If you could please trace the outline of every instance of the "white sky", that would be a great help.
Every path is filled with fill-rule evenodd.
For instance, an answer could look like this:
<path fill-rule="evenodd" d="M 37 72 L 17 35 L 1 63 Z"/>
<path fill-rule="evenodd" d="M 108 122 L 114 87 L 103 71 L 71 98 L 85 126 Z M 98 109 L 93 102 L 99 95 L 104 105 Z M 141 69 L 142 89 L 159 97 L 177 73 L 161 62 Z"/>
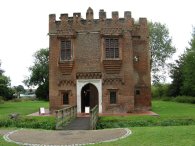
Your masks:
<path fill-rule="evenodd" d="M 107 13 L 107 18 L 111 18 L 111 11 L 119 11 L 119 16 L 122 17 L 124 16 L 124 11 L 131 11 L 132 15 L 136 20 L 140 17 L 147 17 L 147 19 L 154 22 L 158 22 L 165 23 L 169 29 L 170 35 L 173 40 L 173 44 L 177 49 L 177 53 L 175 56 L 182 53 L 187 46 L 189 41 L 191 38 L 192 26 L 195 25 L 195 0 L 119 0 L 121 1 L 115 0 L 1 0 L 0 3 L 0 59 L 2 63 L 1 69 L 2 67 L 5 71 L 5 75 L 9 76 L 12 82 L 12 86 L 21 84 L 25 77 L 25 76 L 29 75 L 28 71 L 28 67 L 33 64 L 33 53 L 42 48 L 49 47 L 48 26 L 48 15 L 55 13 L 58 19 L 61 13 L 68 13 L 71 17 L 73 14 L 73 12 L 81 12 L 82 17 L 85 18 L 86 16 L 86 11 L 89 6 L 94 10 L 95 19 L 98 19 L 99 9 L 104 9 Z"/>

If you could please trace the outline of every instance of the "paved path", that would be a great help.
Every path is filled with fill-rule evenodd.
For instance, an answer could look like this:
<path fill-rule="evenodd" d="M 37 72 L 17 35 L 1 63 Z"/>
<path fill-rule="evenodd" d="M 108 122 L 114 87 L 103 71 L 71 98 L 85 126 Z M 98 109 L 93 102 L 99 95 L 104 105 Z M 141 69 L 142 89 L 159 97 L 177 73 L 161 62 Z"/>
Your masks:
<path fill-rule="evenodd" d="M 128 129 L 120 128 L 116 129 L 112 129 L 96 130 L 66 130 L 60 131 L 44 130 L 22 129 L 14 131 L 9 132 L 3 136 L 6 141 L 17 143 L 18 145 L 35 146 L 57 146 L 78 145 L 91 144 L 95 143 L 104 142 L 115 141 L 126 137 L 130 135 L 131 133 L 132 132 Z M 1 133 L 5 133 L 5 130 L 4 132 Z"/>
<path fill-rule="evenodd" d="M 68 130 L 89 130 L 90 128 L 90 117 L 78 117 L 74 120 L 68 125 L 67 126 L 65 129 Z"/>
<path fill-rule="evenodd" d="M 4 135 L 14 130 L 6 130 L 0 129 L 0 136 L 3 135 Z"/>

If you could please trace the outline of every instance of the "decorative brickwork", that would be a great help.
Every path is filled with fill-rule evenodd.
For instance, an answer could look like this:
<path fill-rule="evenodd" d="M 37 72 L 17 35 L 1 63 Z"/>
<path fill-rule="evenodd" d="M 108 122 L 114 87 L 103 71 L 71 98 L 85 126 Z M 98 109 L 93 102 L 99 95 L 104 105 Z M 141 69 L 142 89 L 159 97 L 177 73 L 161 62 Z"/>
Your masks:
<path fill-rule="evenodd" d="M 100 72 L 80 72 L 76 73 L 76 78 L 79 79 L 101 79 L 102 75 L 102 73 Z"/>
<path fill-rule="evenodd" d="M 112 18 L 107 18 L 104 10 L 99 10 L 99 19 L 94 19 L 94 14 L 93 9 L 89 8 L 86 13 L 86 19 L 82 18 L 80 13 L 74 13 L 72 18 L 67 15 L 69 14 L 60 14 L 60 20 L 56 20 L 56 15 L 54 14 L 49 15 L 49 34 L 50 38 L 49 63 L 49 88 L 50 108 L 52 111 L 68 105 L 63 105 L 63 94 L 65 91 L 69 91 L 66 98 L 69 102 L 69 105 L 77 105 L 77 112 L 83 112 L 86 106 L 92 107 L 97 103 L 99 107 L 99 113 L 123 113 L 132 112 L 136 110 L 149 110 L 151 106 L 150 53 L 147 22 L 146 18 L 140 18 L 138 23 L 135 23 L 130 11 L 124 12 L 124 18 L 119 18 L 118 12 L 112 12 Z M 66 47 L 65 41 L 67 41 L 69 46 Z M 114 102 L 113 99 L 113 93 L 115 93 Z"/>

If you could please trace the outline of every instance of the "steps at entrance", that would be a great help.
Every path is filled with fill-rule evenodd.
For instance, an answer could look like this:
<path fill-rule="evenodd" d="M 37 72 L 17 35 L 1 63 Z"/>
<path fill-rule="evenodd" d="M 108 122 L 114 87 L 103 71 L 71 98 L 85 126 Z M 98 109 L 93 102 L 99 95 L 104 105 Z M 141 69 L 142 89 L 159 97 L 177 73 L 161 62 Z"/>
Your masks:
<path fill-rule="evenodd" d="M 70 123 L 65 129 L 66 130 L 89 130 L 90 128 L 90 117 L 78 117 Z"/>

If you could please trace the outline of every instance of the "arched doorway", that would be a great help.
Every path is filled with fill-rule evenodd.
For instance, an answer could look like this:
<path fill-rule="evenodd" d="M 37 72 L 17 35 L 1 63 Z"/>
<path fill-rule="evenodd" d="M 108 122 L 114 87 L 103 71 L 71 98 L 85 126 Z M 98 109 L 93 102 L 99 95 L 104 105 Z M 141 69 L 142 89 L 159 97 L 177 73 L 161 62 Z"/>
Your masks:
<path fill-rule="evenodd" d="M 81 99 L 82 99 L 81 97 L 82 89 L 85 85 L 90 84 L 94 85 L 98 91 L 98 103 L 99 113 L 102 113 L 102 79 L 78 79 L 77 82 L 77 91 L 76 89 L 77 95 L 77 113 L 81 113 Z"/>
<path fill-rule="evenodd" d="M 90 109 L 91 109 L 97 105 L 99 105 L 98 100 L 98 91 L 96 87 L 97 86 L 92 85 L 94 84 L 89 83 L 87 84 L 86 85 L 82 87 L 81 92 L 81 112 L 84 113 L 85 111 L 85 107 L 90 107 Z"/>

